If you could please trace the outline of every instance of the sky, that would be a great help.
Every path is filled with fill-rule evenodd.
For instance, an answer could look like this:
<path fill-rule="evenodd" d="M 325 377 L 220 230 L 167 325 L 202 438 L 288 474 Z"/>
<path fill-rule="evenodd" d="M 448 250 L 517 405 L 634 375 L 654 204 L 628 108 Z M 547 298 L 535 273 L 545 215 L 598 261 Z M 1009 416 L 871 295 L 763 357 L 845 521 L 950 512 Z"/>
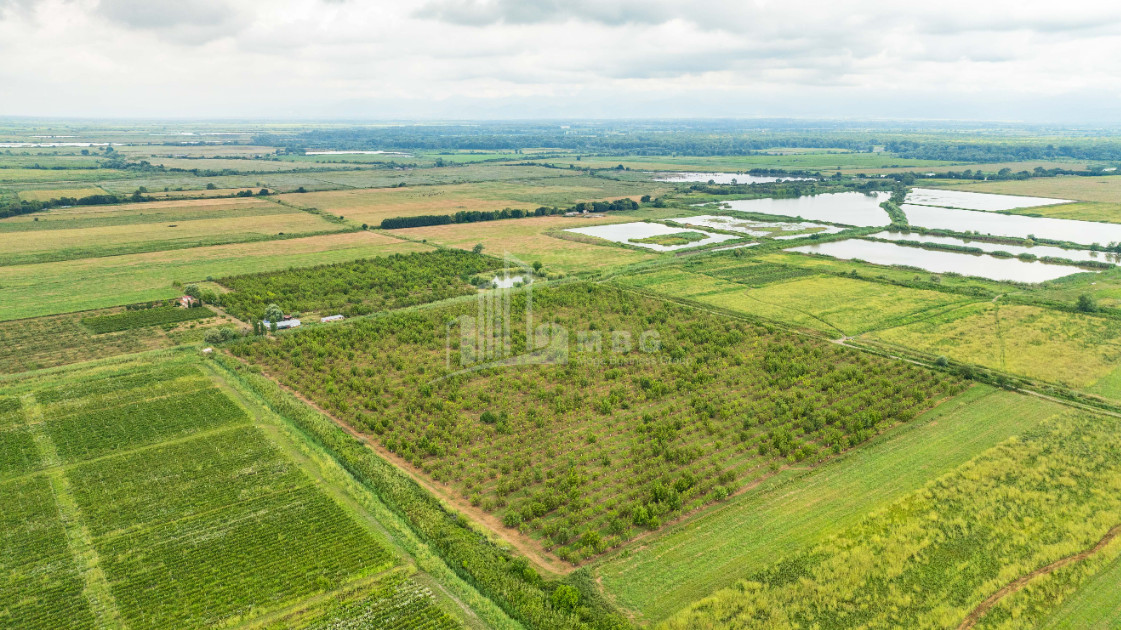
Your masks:
<path fill-rule="evenodd" d="M 987 120 L 1053 123 L 1100 124 L 1121 122 L 1121 2 L 983 0 L 930 2 L 758 0 L 408 0 L 0 0 L 0 116 L 292 119 L 309 120 L 768 117 L 839 119 Z"/>

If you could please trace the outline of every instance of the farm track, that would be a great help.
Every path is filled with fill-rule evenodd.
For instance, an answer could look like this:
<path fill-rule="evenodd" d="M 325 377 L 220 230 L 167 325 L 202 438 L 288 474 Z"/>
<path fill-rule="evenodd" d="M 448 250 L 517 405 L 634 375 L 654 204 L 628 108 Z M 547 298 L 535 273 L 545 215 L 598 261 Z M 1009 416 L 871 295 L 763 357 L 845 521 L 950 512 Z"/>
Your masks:
<path fill-rule="evenodd" d="M 972 610 L 959 626 L 957 630 L 967 630 L 974 627 L 987 612 L 1004 598 L 1019 591 L 1035 578 L 1051 573 L 1063 567 L 1083 560 L 1099 552 L 1112 542 L 1121 532 L 1121 523 L 1113 527 L 1092 547 L 1081 552 L 1058 560 L 1018 578 L 1000 589 Z"/>
<path fill-rule="evenodd" d="M 329 419 L 337 426 L 369 447 L 380 457 L 390 462 L 426 490 L 457 511 L 466 514 L 475 522 L 484 525 L 490 534 L 499 538 L 505 543 L 516 549 L 541 568 L 556 575 L 566 575 L 574 571 L 576 567 L 552 560 L 536 541 L 516 533 L 510 533 L 498 518 L 485 512 L 447 490 L 436 486 L 415 471 L 408 462 L 383 448 L 371 438 L 338 419 L 311 400 L 266 372 L 261 372 L 285 391 Z M 240 358 L 228 355 L 246 365 L 250 365 Z"/>
<path fill-rule="evenodd" d="M 66 539 L 73 561 L 84 584 L 83 593 L 95 618 L 99 629 L 115 629 L 124 627 L 118 607 L 105 574 L 100 565 L 100 557 L 93 544 L 92 535 L 82 519 L 81 511 L 73 492 L 70 481 L 61 463 L 53 441 L 42 429 L 42 410 L 33 394 L 28 394 L 24 397 L 24 414 L 27 421 L 40 420 L 34 423 L 34 439 L 49 480 L 59 517 L 63 525 Z"/>

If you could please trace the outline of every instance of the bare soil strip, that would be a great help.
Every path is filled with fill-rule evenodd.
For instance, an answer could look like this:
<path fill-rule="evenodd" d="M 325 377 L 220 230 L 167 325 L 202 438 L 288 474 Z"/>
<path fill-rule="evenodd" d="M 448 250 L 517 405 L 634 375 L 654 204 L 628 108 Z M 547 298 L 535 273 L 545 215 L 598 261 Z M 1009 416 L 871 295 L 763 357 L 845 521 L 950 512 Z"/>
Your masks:
<path fill-rule="evenodd" d="M 1091 548 L 1070 556 L 1065 557 L 1021 577 L 1005 586 L 985 600 L 972 611 L 959 626 L 957 630 L 966 630 L 974 627 L 984 614 L 1003 598 L 1020 590 L 1036 577 L 1048 574 L 1060 568 L 1085 559 L 1090 556 L 1099 552 L 1121 533 L 1121 523 L 1112 528 Z"/>

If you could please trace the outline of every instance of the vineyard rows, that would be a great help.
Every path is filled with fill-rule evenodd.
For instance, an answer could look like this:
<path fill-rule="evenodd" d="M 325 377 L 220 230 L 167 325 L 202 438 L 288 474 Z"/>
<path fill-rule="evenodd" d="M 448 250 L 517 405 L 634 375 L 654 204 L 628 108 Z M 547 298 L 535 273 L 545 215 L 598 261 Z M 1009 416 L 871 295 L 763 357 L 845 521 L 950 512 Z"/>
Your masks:
<path fill-rule="evenodd" d="M 395 561 L 387 550 L 373 540 L 351 517 L 314 487 L 306 487 L 233 505 L 228 508 L 125 535 L 98 538 L 94 541 L 123 618 L 133 630 L 200 627 L 224 623 L 251 612 L 255 607 L 274 606 L 341 585 L 345 581 L 384 570 Z"/>
<path fill-rule="evenodd" d="M 174 324 L 213 317 L 215 313 L 206 307 L 184 308 L 172 306 L 158 307 L 124 311 L 120 313 L 83 318 L 81 323 L 95 334 L 102 334 L 168 324 Z"/>

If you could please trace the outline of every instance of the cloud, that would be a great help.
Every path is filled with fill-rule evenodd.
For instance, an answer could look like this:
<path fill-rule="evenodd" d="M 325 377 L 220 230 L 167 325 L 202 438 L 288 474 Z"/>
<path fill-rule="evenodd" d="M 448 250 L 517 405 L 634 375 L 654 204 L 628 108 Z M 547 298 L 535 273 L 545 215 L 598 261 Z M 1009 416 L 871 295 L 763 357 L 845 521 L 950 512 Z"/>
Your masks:
<path fill-rule="evenodd" d="M 252 21 L 252 16 L 242 12 L 240 3 L 230 0 L 99 0 L 96 10 L 97 14 L 126 28 L 156 31 L 177 41 L 200 44 L 235 35 Z"/>
<path fill-rule="evenodd" d="M 1121 77 L 1108 63 L 1121 53 L 1121 5 L 949 0 L 934 5 L 854 0 L 844 3 L 801 0 L 710 0 L 700 4 L 666 0 L 431 0 L 420 6 L 386 0 L 0 0 L 0 84 L 21 98 L 0 99 L 0 115 L 367 117 L 565 116 L 831 116 L 965 118 L 985 116 L 1071 119 L 1083 112 L 1118 112 Z"/>

